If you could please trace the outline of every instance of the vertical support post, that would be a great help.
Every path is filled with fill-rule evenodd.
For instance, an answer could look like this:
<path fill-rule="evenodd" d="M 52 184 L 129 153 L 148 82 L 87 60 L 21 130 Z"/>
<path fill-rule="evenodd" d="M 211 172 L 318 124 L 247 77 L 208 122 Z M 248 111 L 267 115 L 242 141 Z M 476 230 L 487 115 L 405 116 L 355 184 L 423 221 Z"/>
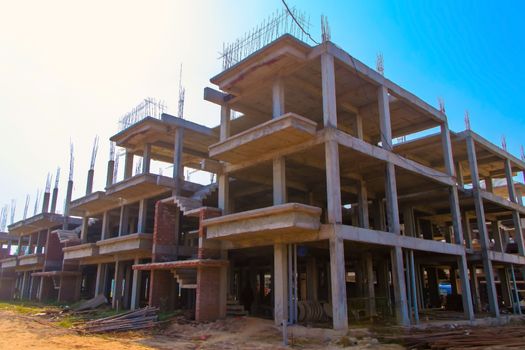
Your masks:
<path fill-rule="evenodd" d="M 363 119 L 361 115 L 360 114 L 356 114 L 355 120 L 356 132 L 356 137 L 362 140 L 364 139 L 363 124 Z"/>
<path fill-rule="evenodd" d="M 50 193 L 46 191 L 44 194 L 44 196 L 42 206 L 42 213 L 47 213 L 49 209 Z"/>
<path fill-rule="evenodd" d="M 70 180 L 68 182 L 66 196 L 64 208 L 64 218 L 63 229 L 67 231 L 69 224 L 69 212 L 72 195 L 73 187 L 73 182 L 74 181 Z"/>
<path fill-rule="evenodd" d="M 95 296 L 99 295 L 99 294 L 103 293 L 103 289 L 104 282 L 103 284 L 104 274 L 104 269 L 105 265 L 101 263 L 100 262 L 97 266 L 97 270 L 95 288 Z"/>
<path fill-rule="evenodd" d="M 124 179 L 128 179 L 128 178 L 132 177 L 133 173 L 133 169 L 134 155 L 130 150 L 126 149 L 125 157 L 124 172 Z"/>
<path fill-rule="evenodd" d="M 468 268 L 465 250 L 458 259 L 458 268 L 461 282 L 462 294 L 462 300 L 465 317 L 471 321 L 475 319 L 468 275 Z M 455 243 L 463 247 L 463 234 L 461 220 L 461 216 L 458 193 L 457 184 L 455 184 L 449 187 L 449 200 L 450 204 Z M 444 157 L 444 161 L 447 174 L 455 178 L 455 170 L 449 129 L 447 123 L 445 122 L 441 124 L 441 134 Z"/>
<path fill-rule="evenodd" d="M 372 252 L 366 252 L 365 255 L 367 283 L 367 291 L 369 303 L 369 315 L 371 319 L 376 315 L 376 306 L 375 293 L 374 282 L 373 263 Z"/>
<path fill-rule="evenodd" d="M 480 184 L 476 153 L 474 141 L 470 134 L 466 137 L 467 149 L 473 189 L 473 196 L 476 212 L 478 229 L 479 233 L 482 252 L 482 257 L 486 281 L 487 292 L 490 311 L 494 317 L 499 317 L 500 314 L 495 286 L 494 272 L 492 266 L 492 262 L 488 256 L 489 244 L 488 234 L 486 224 L 483 201 L 480 192 Z"/>
<path fill-rule="evenodd" d="M 396 318 L 401 325 L 406 326 L 410 326 L 410 319 L 408 313 L 408 303 L 407 298 L 406 283 L 403 264 L 403 252 L 401 247 L 397 246 L 391 249 L 392 273 L 392 281 L 394 289 L 395 303 L 395 308 Z"/>
<path fill-rule="evenodd" d="M 347 302 L 346 291 L 346 276 L 344 250 L 344 240 L 336 236 L 329 239 L 330 257 L 331 288 L 333 321 L 333 328 L 337 330 L 343 330 L 348 328 Z"/>
<path fill-rule="evenodd" d="M 88 217 L 84 217 L 82 218 L 81 235 L 81 241 L 82 243 L 86 243 L 87 242 L 88 230 L 89 219 Z"/>
<path fill-rule="evenodd" d="M 514 295 L 514 302 L 513 304 L 515 308 L 515 312 L 519 314 L 520 315 L 522 314 L 521 310 L 521 306 L 520 302 L 519 293 L 517 287 L 517 285 L 515 276 L 514 267 L 512 263 L 511 265 L 511 273 L 513 285 Z"/>
<path fill-rule="evenodd" d="M 359 217 L 359 221 L 362 228 L 369 228 L 369 218 L 368 199 L 367 194 L 366 183 L 364 180 L 360 180 L 358 186 L 358 201 Z"/>
<path fill-rule="evenodd" d="M 510 281 L 509 275 L 506 269 L 507 268 L 501 268 L 497 269 L 499 281 L 500 281 L 501 293 L 501 297 L 505 306 L 505 307 L 509 307 L 513 304 L 511 302 L 512 298 L 511 293 L 511 289 L 509 285 L 509 279 Z"/>
<path fill-rule="evenodd" d="M 107 169 L 106 184 L 106 188 L 111 186 L 113 183 L 114 171 L 115 165 L 115 161 L 110 159 L 108 162 Z"/>
<path fill-rule="evenodd" d="M 231 112 L 230 108 L 226 105 L 221 105 L 221 113 L 220 134 L 220 141 L 223 141 L 230 137 L 230 128 Z"/>
<path fill-rule="evenodd" d="M 141 280 L 141 271 L 139 270 L 133 269 L 132 286 L 131 297 L 130 308 L 131 310 L 135 310 L 139 305 L 139 299 Z M 134 261 L 134 265 L 136 265 L 140 263 L 139 258 L 135 258 Z"/>
<path fill-rule="evenodd" d="M 101 236 L 101 240 L 103 240 L 109 238 L 110 233 L 109 230 L 109 211 L 104 211 L 103 216 L 102 223 Z"/>
<path fill-rule="evenodd" d="M 220 174 L 218 177 L 218 205 L 221 210 L 222 208 L 222 214 L 225 215 L 229 213 L 230 206 L 229 203 L 230 199 L 229 192 L 229 178 L 228 174 Z"/>
<path fill-rule="evenodd" d="M 274 287 L 275 291 L 274 296 L 274 317 L 275 325 L 279 326 L 283 322 L 288 319 L 288 280 L 287 257 L 287 248 L 285 244 L 277 243 L 274 246 Z"/>
<path fill-rule="evenodd" d="M 114 280 L 112 298 L 112 308 L 119 310 L 122 308 L 122 287 L 123 271 L 123 267 L 121 262 L 117 259 L 115 262 Z"/>
<path fill-rule="evenodd" d="M 285 157 L 278 157 L 273 160 L 273 205 L 283 204 L 287 202 L 286 176 L 285 163 Z"/>
<path fill-rule="evenodd" d="M 481 312 L 482 310 L 481 299 L 479 289 L 479 285 L 477 275 L 477 270 L 475 265 L 472 265 L 470 269 L 470 276 L 473 293 L 473 297 L 476 310 L 476 312 Z"/>
<path fill-rule="evenodd" d="M 285 113 L 285 99 L 284 86 L 283 82 L 281 78 L 277 78 L 274 82 L 272 86 L 272 118 L 274 119 L 279 117 Z"/>
<path fill-rule="evenodd" d="M 183 146 L 184 136 L 184 129 L 179 127 L 175 129 L 174 144 L 174 155 L 173 164 L 174 162 L 173 171 L 173 178 L 175 181 L 175 188 L 173 191 L 173 195 L 180 195 L 183 182 L 184 178 L 184 167 L 182 163 Z"/>
<path fill-rule="evenodd" d="M 326 52 L 321 55 L 321 67 L 322 83 L 323 105 L 323 119 L 325 128 L 330 127 L 337 128 L 337 113 L 336 102 L 334 57 Z"/>
<path fill-rule="evenodd" d="M 86 186 L 86 195 L 88 195 L 92 193 L 93 189 L 94 171 L 94 169 L 89 169 L 88 172 Z"/>
<path fill-rule="evenodd" d="M 150 172 L 151 160 L 151 143 L 146 143 L 144 146 L 143 156 L 142 169 L 142 173 L 145 174 L 149 173 Z"/>
<path fill-rule="evenodd" d="M 518 251 L 521 256 L 525 255 L 525 243 L 523 237 L 520 215 L 518 211 L 514 210 L 512 213 L 513 220 L 515 231 L 515 239 L 518 246 Z M 507 157 L 504 162 L 506 179 L 509 196 L 510 201 L 517 203 L 516 193 L 512 174 L 512 168 L 510 160 Z"/>
<path fill-rule="evenodd" d="M 141 199 L 139 203 L 138 222 L 137 232 L 141 233 L 145 233 L 146 231 L 147 213 L 148 207 L 147 209 L 148 200 L 146 199 Z"/>
<path fill-rule="evenodd" d="M 465 232 L 466 238 L 466 247 L 470 249 L 472 249 L 472 231 L 470 223 L 469 213 L 466 210 L 463 215 L 463 221 L 462 219 L 463 229 L 464 234 Z"/>
<path fill-rule="evenodd" d="M 117 235 L 122 236 L 128 234 L 129 216 L 129 209 L 127 205 L 123 204 L 120 209 L 120 213 L 119 230 L 119 234 Z"/>
<path fill-rule="evenodd" d="M 328 223 L 333 224 L 342 224 L 341 193 L 340 180 L 339 153 L 337 141 L 330 140 L 325 143 L 326 174 L 327 194 L 327 209 Z"/>

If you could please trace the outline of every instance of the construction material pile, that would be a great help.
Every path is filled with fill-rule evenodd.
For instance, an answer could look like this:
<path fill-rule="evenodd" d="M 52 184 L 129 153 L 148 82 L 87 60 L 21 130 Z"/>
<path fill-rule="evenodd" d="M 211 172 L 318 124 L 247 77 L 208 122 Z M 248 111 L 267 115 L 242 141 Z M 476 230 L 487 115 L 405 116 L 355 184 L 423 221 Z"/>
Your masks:
<path fill-rule="evenodd" d="M 89 333 L 113 332 L 135 330 L 154 327 L 158 322 L 158 316 L 157 314 L 158 308 L 150 307 L 147 307 L 113 316 L 95 320 L 85 323 L 81 330 L 82 332 Z"/>
<path fill-rule="evenodd" d="M 523 349 L 525 346 L 525 327 L 522 325 L 518 326 L 482 327 L 459 328 L 452 330 L 445 331 L 442 329 L 429 329 L 422 331 L 411 332 L 410 334 L 391 337 L 383 337 L 383 340 L 400 342 L 409 349 L 421 349 L 444 350 L 467 349 L 471 350 L 492 348 L 496 349 Z"/>

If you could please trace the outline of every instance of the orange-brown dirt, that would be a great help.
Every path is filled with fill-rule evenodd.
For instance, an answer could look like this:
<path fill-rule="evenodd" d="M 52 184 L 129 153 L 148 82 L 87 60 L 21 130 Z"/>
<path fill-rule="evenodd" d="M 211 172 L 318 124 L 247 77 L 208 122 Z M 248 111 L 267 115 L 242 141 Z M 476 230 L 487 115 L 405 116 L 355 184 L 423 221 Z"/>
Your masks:
<path fill-rule="evenodd" d="M 2 310 L 0 314 L 0 349 L 30 349 L 53 350 L 73 349 L 90 350 L 101 349 L 122 350 L 169 349 L 241 349 L 266 350 L 273 349 L 290 349 L 282 346 L 281 332 L 273 326 L 273 322 L 249 317 L 233 318 L 206 324 L 172 322 L 161 329 L 100 335 L 82 335 L 73 330 L 59 327 L 51 321 L 35 316 L 22 315 L 12 311 Z M 350 337 L 320 337 L 297 337 L 289 340 L 294 344 L 293 348 L 304 349 L 385 349 L 400 350 L 401 346 L 380 344 L 374 339 L 365 337 L 360 339 Z"/>

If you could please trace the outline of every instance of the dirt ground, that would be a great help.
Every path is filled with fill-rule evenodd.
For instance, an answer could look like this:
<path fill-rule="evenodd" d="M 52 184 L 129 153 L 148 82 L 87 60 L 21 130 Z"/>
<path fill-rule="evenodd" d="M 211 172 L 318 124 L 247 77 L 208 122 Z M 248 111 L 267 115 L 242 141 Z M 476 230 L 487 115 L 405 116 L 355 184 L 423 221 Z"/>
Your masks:
<path fill-rule="evenodd" d="M 123 350 L 166 349 L 250 349 L 256 350 L 277 349 L 291 349 L 281 345 L 281 335 L 278 329 L 274 328 L 272 322 L 248 317 L 236 318 L 230 318 L 223 321 L 205 324 L 183 323 L 172 322 L 160 330 L 143 332 L 134 332 L 106 335 L 81 335 L 71 329 L 61 328 L 49 321 L 35 316 L 22 315 L 12 311 L 1 310 L 0 315 L 0 349 L 34 349 L 51 350 L 74 349 L 91 350 L 100 349 Z M 374 339 L 365 335 L 355 337 L 351 336 L 337 337 L 320 336 L 310 337 L 293 337 L 293 348 L 302 349 L 339 349 L 343 348 L 352 349 L 385 349 L 400 350 L 401 346 L 380 344 Z"/>

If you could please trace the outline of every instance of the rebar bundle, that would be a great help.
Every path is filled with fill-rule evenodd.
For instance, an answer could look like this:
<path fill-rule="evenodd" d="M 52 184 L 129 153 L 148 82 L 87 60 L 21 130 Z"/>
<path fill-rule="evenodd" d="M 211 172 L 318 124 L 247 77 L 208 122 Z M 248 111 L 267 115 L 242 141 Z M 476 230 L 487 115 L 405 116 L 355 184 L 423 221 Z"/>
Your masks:
<path fill-rule="evenodd" d="M 223 70 L 226 70 L 254 52 L 265 46 L 279 37 L 285 34 L 289 34 L 302 41 L 313 40 L 308 33 L 310 25 L 310 21 L 305 14 L 300 12 L 294 8 L 287 8 L 275 12 L 260 24 L 247 33 L 242 37 L 231 43 L 224 43 L 222 52 L 219 58 L 222 59 Z"/>
<path fill-rule="evenodd" d="M 140 104 L 135 107 L 129 112 L 122 117 L 119 122 L 119 131 L 123 130 L 134 124 L 147 117 L 152 117 L 160 120 L 162 114 L 168 109 L 164 101 L 151 98 L 145 98 Z"/>

